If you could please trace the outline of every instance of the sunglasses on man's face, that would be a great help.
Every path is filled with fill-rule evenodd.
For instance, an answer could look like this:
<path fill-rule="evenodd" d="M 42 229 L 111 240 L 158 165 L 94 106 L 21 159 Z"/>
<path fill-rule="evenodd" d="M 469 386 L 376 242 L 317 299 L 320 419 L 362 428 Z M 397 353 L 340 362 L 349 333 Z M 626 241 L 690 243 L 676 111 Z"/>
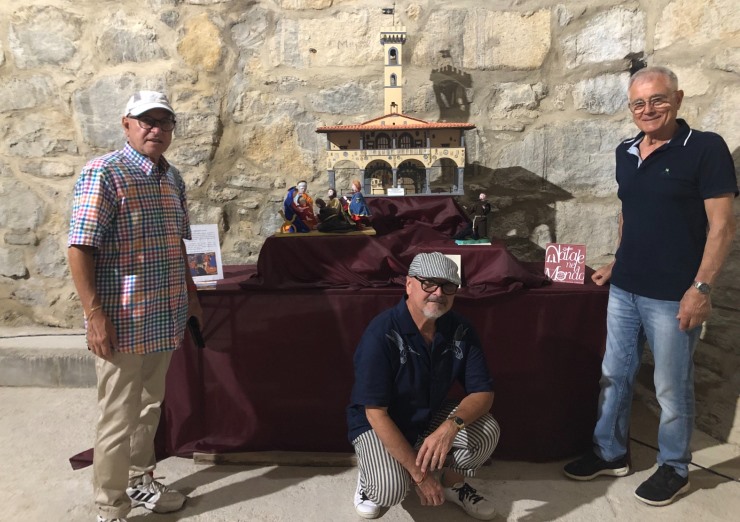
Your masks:
<path fill-rule="evenodd" d="M 420 282 L 422 290 L 428 293 L 433 293 L 439 288 L 441 288 L 443 294 L 448 295 L 455 295 L 458 289 L 458 285 L 452 282 L 444 280 L 425 279 L 425 278 L 416 277 L 414 278 Z"/>

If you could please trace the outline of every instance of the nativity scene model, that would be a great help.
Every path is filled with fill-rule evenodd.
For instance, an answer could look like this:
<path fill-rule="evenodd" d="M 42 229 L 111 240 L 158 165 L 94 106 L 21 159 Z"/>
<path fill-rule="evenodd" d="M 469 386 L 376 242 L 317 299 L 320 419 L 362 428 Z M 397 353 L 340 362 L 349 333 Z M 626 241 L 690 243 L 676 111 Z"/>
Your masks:
<path fill-rule="evenodd" d="M 371 196 L 389 196 L 462 195 L 466 153 L 464 131 L 476 128 L 473 124 L 465 122 L 429 122 L 403 113 L 403 47 L 406 41 L 406 30 L 404 25 L 381 29 L 380 42 L 383 46 L 384 66 L 384 115 L 355 125 L 321 126 L 315 131 L 327 135 L 326 161 L 329 185 L 335 194 L 339 189 L 348 200 L 338 211 L 342 221 L 351 225 L 350 230 L 324 230 L 328 232 L 358 231 L 368 234 L 374 233 L 368 221 L 369 212 L 362 193 Z M 322 231 L 321 223 L 315 219 L 310 197 L 301 204 L 299 183 L 288 190 L 283 207 L 284 222 L 280 229 L 280 233 Z"/>

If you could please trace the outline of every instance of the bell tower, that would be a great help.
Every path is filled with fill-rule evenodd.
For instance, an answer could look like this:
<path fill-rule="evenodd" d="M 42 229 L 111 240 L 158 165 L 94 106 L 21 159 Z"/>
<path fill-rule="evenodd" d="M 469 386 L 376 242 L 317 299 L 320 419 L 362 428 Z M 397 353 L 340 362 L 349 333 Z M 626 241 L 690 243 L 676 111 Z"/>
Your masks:
<path fill-rule="evenodd" d="M 384 53 L 384 114 L 399 113 L 403 113 L 403 100 L 402 102 L 403 80 L 402 64 L 403 56 L 403 46 L 406 40 L 406 30 L 405 26 L 396 26 L 389 28 L 381 29 L 380 38 Z"/>

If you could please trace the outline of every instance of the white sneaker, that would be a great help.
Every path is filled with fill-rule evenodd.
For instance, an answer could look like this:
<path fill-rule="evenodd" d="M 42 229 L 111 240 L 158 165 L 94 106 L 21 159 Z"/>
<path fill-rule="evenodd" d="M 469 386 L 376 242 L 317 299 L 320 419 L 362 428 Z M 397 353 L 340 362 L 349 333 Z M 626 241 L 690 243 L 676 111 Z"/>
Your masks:
<path fill-rule="evenodd" d="M 186 499 L 186 496 L 175 490 L 169 488 L 163 484 L 153 479 L 151 475 L 146 474 L 141 477 L 139 482 L 134 485 L 127 488 L 126 492 L 132 501 L 132 507 L 142 506 L 152 511 L 159 513 L 165 513 L 175 511 L 181 509 Z"/>
<path fill-rule="evenodd" d="M 100 515 L 97 515 L 97 517 L 96 522 L 126 522 L 128 521 L 124 518 L 115 518 L 111 519 L 109 518 L 105 518 Z"/>
<path fill-rule="evenodd" d="M 460 482 L 448 488 L 444 488 L 445 499 L 458 505 L 470 516 L 479 520 L 490 520 L 495 517 L 496 513 L 494 506 L 467 483 Z"/>
<path fill-rule="evenodd" d="M 358 474 L 358 478 L 356 490 L 354 496 L 354 505 L 356 513 L 361 517 L 368 519 L 376 519 L 380 514 L 380 507 L 368 499 L 361 487 L 359 473 Z"/>

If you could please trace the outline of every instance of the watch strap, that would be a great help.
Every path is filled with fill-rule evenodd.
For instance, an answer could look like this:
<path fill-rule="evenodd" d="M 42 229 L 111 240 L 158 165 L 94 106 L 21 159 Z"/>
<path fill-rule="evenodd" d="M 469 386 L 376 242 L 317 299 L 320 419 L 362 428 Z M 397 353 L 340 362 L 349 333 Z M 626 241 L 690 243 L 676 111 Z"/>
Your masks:
<path fill-rule="evenodd" d="M 460 417 L 454 415 L 450 415 L 447 420 L 452 420 L 456 427 L 458 431 L 460 431 L 465 428 L 465 424 L 464 420 Z"/>

